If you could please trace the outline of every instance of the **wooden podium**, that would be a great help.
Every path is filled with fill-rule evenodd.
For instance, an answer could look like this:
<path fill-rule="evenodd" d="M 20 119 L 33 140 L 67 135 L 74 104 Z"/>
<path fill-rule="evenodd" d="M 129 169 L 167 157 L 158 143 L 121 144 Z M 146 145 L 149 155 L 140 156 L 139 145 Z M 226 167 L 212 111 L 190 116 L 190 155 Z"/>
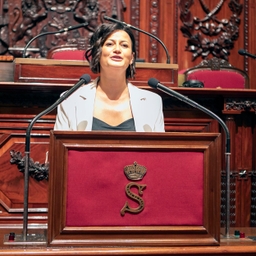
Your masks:
<path fill-rule="evenodd" d="M 49 84 L 56 84 L 56 88 L 58 86 L 72 84 L 76 83 L 82 74 L 90 74 L 93 80 L 99 74 L 93 74 L 90 69 L 88 61 L 73 61 L 61 60 L 21 58 L 16 58 L 14 62 L 14 82 L 23 83 L 28 83 L 32 84 L 35 83 L 44 84 L 49 91 L 50 87 Z M 144 87 L 149 88 L 147 82 L 150 77 L 161 77 L 161 81 L 167 86 L 177 86 L 178 70 L 178 64 L 152 63 L 141 63 L 137 62 L 136 65 L 136 73 L 135 78 L 130 80 L 133 84 L 142 88 Z"/>
<path fill-rule="evenodd" d="M 52 131 L 50 142 L 49 214 L 48 221 L 48 246 L 55 246 L 118 247 L 135 247 L 148 246 L 160 249 L 165 246 L 218 246 L 220 242 L 220 186 L 221 138 L 220 134 L 206 133 L 147 133 L 125 132 L 74 132 Z"/>

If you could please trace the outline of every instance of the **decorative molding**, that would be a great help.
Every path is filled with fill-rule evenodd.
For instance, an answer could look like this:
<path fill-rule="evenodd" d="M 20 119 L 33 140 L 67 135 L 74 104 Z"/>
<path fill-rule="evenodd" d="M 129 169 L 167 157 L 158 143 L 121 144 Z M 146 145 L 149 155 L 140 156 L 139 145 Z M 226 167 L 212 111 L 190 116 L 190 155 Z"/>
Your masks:
<path fill-rule="evenodd" d="M 235 226 L 236 222 L 236 184 L 237 176 L 238 176 L 235 171 L 231 171 L 230 176 L 230 224 L 231 226 Z M 226 225 L 226 171 L 221 171 L 221 225 L 222 227 Z"/>
<path fill-rule="evenodd" d="M 0 55 L 4 55 L 8 50 L 9 41 L 10 39 L 8 31 L 8 27 L 10 22 L 9 20 L 8 13 L 9 5 L 7 1 L 1 0 L 2 4 L 1 5 L 2 9 L 0 9 Z"/>
<path fill-rule="evenodd" d="M 140 10 L 139 1 L 137 0 L 131 0 L 131 25 L 132 25 L 136 27 L 140 27 L 139 23 L 140 17 Z M 137 57 L 139 57 L 139 31 L 133 31 L 135 37 L 136 43 L 136 49 Z"/>
<path fill-rule="evenodd" d="M 47 180 L 48 180 L 49 174 L 49 164 L 46 160 L 46 163 L 42 164 L 41 164 L 38 162 L 34 162 L 33 159 L 30 158 L 29 165 L 29 176 L 33 178 L 38 181 Z M 16 164 L 20 172 L 24 173 L 25 169 L 25 157 L 23 157 L 21 153 L 18 151 L 11 150 L 10 152 L 11 158 L 10 163 L 12 164 Z"/>
<path fill-rule="evenodd" d="M 231 99 L 227 98 L 226 100 L 225 98 L 225 109 L 228 110 L 243 111 L 247 111 L 256 112 L 256 99 Z"/>
<path fill-rule="evenodd" d="M 252 172 L 251 181 L 251 227 L 256 227 L 256 171 L 254 171 Z"/>
<path fill-rule="evenodd" d="M 174 41 L 174 50 L 173 63 L 178 63 L 178 12 L 179 0 L 176 0 L 175 7 L 175 26 Z"/>
<path fill-rule="evenodd" d="M 204 0 L 199 0 L 203 11 L 205 13 L 205 17 L 201 18 L 194 16 L 193 15 L 190 10 L 191 7 L 194 3 L 194 1 L 184 0 L 180 0 L 179 6 L 181 11 L 180 18 L 183 24 L 180 29 L 182 32 L 184 37 L 188 38 L 187 45 L 185 50 L 191 52 L 193 61 L 197 58 L 201 56 L 203 59 L 208 57 L 210 54 L 214 56 L 219 58 L 228 60 L 228 55 L 230 54 L 230 50 L 234 48 L 234 43 L 237 39 L 239 35 L 240 15 L 243 9 L 243 5 L 239 3 L 239 0 L 229 0 L 228 6 L 232 14 L 230 18 L 217 19 L 217 15 L 223 6 L 225 1 L 223 0 L 219 0 L 218 4 L 213 9 L 209 9 Z"/>
<path fill-rule="evenodd" d="M 248 31 L 249 23 L 248 25 L 249 17 L 249 5 L 248 0 L 244 0 L 244 48 L 248 53 L 249 37 L 249 29 Z M 248 57 L 246 56 L 245 55 L 244 62 L 244 69 L 248 74 L 249 68 Z"/>
<path fill-rule="evenodd" d="M 29 41 L 37 35 L 42 33 L 53 32 L 53 34 L 50 34 L 39 37 L 36 41 L 32 42 L 27 52 L 29 57 L 46 57 L 49 50 L 53 47 L 63 45 L 78 44 L 79 39 L 89 39 L 96 28 L 100 23 L 104 22 L 103 15 L 104 14 L 120 20 L 121 19 L 126 8 L 125 0 L 93 0 L 89 1 L 79 0 L 71 0 L 61 1 L 49 0 L 35 1 L 21 0 L 21 6 L 15 5 L 15 7 L 6 11 L 6 19 L 9 17 L 13 19 L 12 26 L 9 26 L 10 44 L 6 46 L 8 49 L 8 53 L 16 57 L 21 57 L 25 46 Z M 88 26 L 63 33 L 56 33 L 60 30 L 80 23 L 88 23 Z M 0 41 L 0 51 L 1 49 L 1 39 Z M 0 29 L 0 33 L 3 34 L 3 33 Z"/>
<path fill-rule="evenodd" d="M 158 0 L 151 0 L 150 17 L 150 33 L 157 37 L 158 37 L 158 33 L 159 15 L 159 7 Z M 149 62 L 156 63 L 158 62 L 158 42 L 154 38 L 150 37 L 150 41 L 151 49 L 149 50 L 150 60 Z"/>
<path fill-rule="evenodd" d="M 210 68 L 212 70 L 220 70 L 222 68 L 232 68 L 232 66 L 228 61 L 221 59 L 216 58 L 218 57 L 214 57 L 211 59 L 207 59 L 202 61 L 199 65 L 195 66 L 195 68 L 204 68 L 202 67 Z"/>
<path fill-rule="evenodd" d="M 237 171 L 232 171 L 230 177 L 231 181 L 230 186 L 230 192 L 231 196 L 230 198 L 231 212 L 230 217 L 231 215 L 231 226 L 235 226 L 236 222 L 235 219 L 236 213 L 235 215 L 236 205 L 236 183 L 237 181 L 246 179 L 246 180 L 250 178 L 251 180 L 251 227 L 256 227 L 256 171 L 254 170 L 250 171 L 244 170 L 241 170 Z M 224 170 L 221 174 L 222 179 L 221 188 L 222 186 L 221 193 L 221 225 L 225 227 L 225 209 L 226 205 L 225 196 L 226 173 Z"/>

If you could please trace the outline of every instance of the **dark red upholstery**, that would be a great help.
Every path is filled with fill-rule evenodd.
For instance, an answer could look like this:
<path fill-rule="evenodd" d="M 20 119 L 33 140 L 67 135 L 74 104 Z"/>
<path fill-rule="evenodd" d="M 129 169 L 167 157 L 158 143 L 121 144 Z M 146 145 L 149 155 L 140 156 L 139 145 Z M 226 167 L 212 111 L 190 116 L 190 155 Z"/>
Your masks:
<path fill-rule="evenodd" d="M 202 152 L 174 152 L 170 151 L 166 152 L 114 151 L 98 151 L 89 150 L 85 152 L 73 150 L 69 150 L 68 155 L 68 164 L 66 216 L 66 222 L 67 226 L 117 226 L 164 225 L 203 225 L 203 217 L 204 155 Z M 142 165 L 147 167 L 147 172 L 143 179 L 135 183 L 146 184 L 142 197 L 145 204 L 144 210 L 138 214 L 127 213 L 122 217 L 120 211 L 127 200 L 133 208 L 138 207 L 138 203 L 128 198 L 125 192 L 125 187 L 130 181 L 126 177 L 124 173 L 124 166 L 132 164 L 134 161 Z M 133 193 L 138 194 L 137 189 L 134 189 Z"/>
<path fill-rule="evenodd" d="M 84 61 L 86 60 L 85 55 L 85 50 L 81 50 L 74 46 L 59 46 L 51 49 L 49 51 L 47 55 L 48 60 L 49 59 L 64 60 L 80 60 Z"/>
<path fill-rule="evenodd" d="M 181 70 L 178 74 L 184 74 L 185 78 L 185 81 L 192 80 L 197 80 L 203 82 L 205 88 L 217 88 L 240 89 L 244 89 L 249 87 L 249 79 L 248 75 L 245 71 L 232 66 L 232 65 L 225 60 L 214 57 L 211 59 L 207 59 L 203 60 L 200 64 L 194 67 L 190 68 L 186 70 Z"/>
<path fill-rule="evenodd" d="M 60 51 L 53 53 L 52 58 L 52 59 L 69 60 L 85 60 L 85 55 L 84 57 L 85 52 L 81 50 L 67 50 L 65 51 Z"/>
<path fill-rule="evenodd" d="M 198 70 L 189 74 L 188 73 L 186 80 L 198 80 L 203 82 L 205 88 L 225 88 L 240 89 L 244 89 L 246 86 L 246 82 L 244 77 L 240 74 L 235 72 L 223 70 L 216 70 L 218 71 L 212 70 Z"/>

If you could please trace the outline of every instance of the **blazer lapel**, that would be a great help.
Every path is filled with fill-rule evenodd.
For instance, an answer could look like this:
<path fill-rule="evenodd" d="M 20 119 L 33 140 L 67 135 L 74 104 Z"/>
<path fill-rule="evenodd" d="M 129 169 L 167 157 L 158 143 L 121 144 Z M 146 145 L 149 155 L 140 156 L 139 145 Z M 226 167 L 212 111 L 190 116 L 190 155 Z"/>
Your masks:
<path fill-rule="evenodd" d="M 92 127 L 93 113 L 95 96 L 96 92 L 96 83 L 94 82 L 92 83 L 87 85 L 83 87 L 80 93 L 79 98 L 76 104 L 76 116 L 77 122 L 76 120 L 77 126 L 77 130 L 84 131 L 91 131 Z"/>
<path fill-rule="evenodd" d="M 152 130 L 147 121 L 147 118 L 145 117 L 149 116 L 145 113 L 145 110 L 147 110 L 148 100 L 146 95 L 143 90 L 138 89 L 137 87 L 129 83 L 128 82 L 128 86 L 130 95 L 131 103 L 131 107 L 135 123 L 135 127 L 136 131 L 143 132 L 148 131 L 152 131 Z"/>

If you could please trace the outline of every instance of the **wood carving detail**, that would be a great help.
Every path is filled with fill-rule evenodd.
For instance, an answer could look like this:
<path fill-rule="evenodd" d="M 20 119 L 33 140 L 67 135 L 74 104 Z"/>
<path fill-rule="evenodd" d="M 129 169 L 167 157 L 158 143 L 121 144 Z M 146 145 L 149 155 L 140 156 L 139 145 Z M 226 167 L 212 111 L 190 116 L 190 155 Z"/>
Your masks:
<path fill-rule="evenodd" d="M 255 170 L 250 173 L 252 173 L 251 178 L 252 185 L 250 186 L 252 186 L 251 191 L 251 225 L 252 227 L 256 227 L 256 172 Z"/>
<path fill-rule="evenodd" d="M 47 14 L 47 12 L 43 6 L 42 5 L 42 4 L 37 1 L 25 0 L 23 0 L 21 4 L 21 8 L 17 7 L 14 8 L 14 12 L 15 20 L 14 24 L 12 28 L 12 32 L 14 32 L 14 37 L 13 35 L 12 40 L 14 44 L 25 37 L 25 43 L 28 43 L 30 39 L 32 39 L 34 35 L 32 33 L 32 28 L 35 27 L 38 22 L 46 18 Z"/>
<path fill-rule="evenodd" d="M 82 43 L 86 48 L 91 35 L 97 26 L 105 20 L 101 16 L 105 14 L 117 19 L 122 19 L 123 13 L 126 9 L 126 5 L 125 0 L 21 0 L 21 5 L 15 4 L 10 11 L 6 5 L 2 6 L 0 5 L 0 23 L 2 15 L 2 25 L 6 25 L 8 23 L 8 19 L 13 20 L 9 33 L 3 30 L 6 28 L 2 28 L 1 34 L 5 32 L 6 35 L 10 34 L 11 41 L 9 46 L 8 40 L 2 40 L 2 43 L 6 49 L 1 51 L 9 51 L 8 53 L 16 57 L 21 57 L 25 45 L 33 38 L 39 34 L 44 34 L 44 36 L 33 42 L 27 52 L 27 55 L 33 57 L 46 57 L 48 50 L 55 46 L 74 44 L 78 46 Z M 80 23 L 87 23 L 88 26 L 64 32 L 65 33 L 56 33 L 60 30 L 79 24 Z M 46 34 L 50 31 L 52 34 Z"/>
<path fill-rule="evenodd" d="M 236 184 L 237 176 L 236 172 L 232 170 L 230 176 L 230 224 L 231 226 L 235 226 L 236 222 Z M 226 181 L 226 173 L 225 171 L 221 171 L 221 226 L 224 227 L 226 226 Z"/>
<path fill-rule="evenodd" d="M 158 31 L 158 18 L 159 12 L 158 10 L 159 6 L 158 1 L 154 0 L 152 1 L 151 2 L 150 15 L 151 19 L 150 24 L 150 32 L 157 37 Z M 150 37 L 151 48 L 149 52 L 150 56 L 150 62 L 155 63 L 159 60 L 157 60 L 158 52 L 158 42 L 154 39 Z"/>
<path fill-rule="evenodd" d="M 140 10 L 139 1 L 135 0 L 131 0 L 131 25 L 132 25 L 136 27 L 140 27 L 139 23 L 140 19 Z M 133 31 L 135 37 L 136 43 L 136 55 L 139 56 L 139 31 Z"/>
<path fill-rule="evenodd" d="M 120 212 L 122 217 L 123 216 L 124 216 L 126 212 L 137 214 L 144 210 L 145 204 L 143 199 L 141 196 L 143 195 L 143 191 L 146 187 L 148 185 L 144 184 L 139 184 L 135 182 L 131 182 L 126 185 L 125 191 L 127 196 L 128 197 L 139 204 L 139 206 L 135 208 L 131 207 L 127 200 Z M 128 165 L 124 167 L 124 171 L 125 175 L 129 180 L 136 181 L 142 180 L 145 175 L 147 171 L 146 167 L 139 164 L 135 161 L 132 165 Z M 136 187 L 138 190 L 138 194 L 137 194 L 132 191 L 132 187 Z"/>
<path fill-rule="evenodd" d="M 9 4 L 8 6 L 7 0 L 2 0 L 0 3 L 0 55 L 2 55 L 6 53 L 8 49 L 9 43 L 8 27 L 9 23 L 9 18 L 7 14 L 8 14 Z"/>
<path fill-rule="evenodd" d="M 38 162 L 34 162 L 33 159 L 30 158 L 29 165 L 29 176 L 33 178 L 38 181 L 44 180 L 48 180 L 49 174 L 49 163 L 46 161 L 45 163 L 41 164 Z M 11 158 L 10 163 L 12 164 L 16 164 L 20 172 L 24 173 L 25 169 L 25 157 L 23 157 L 21 153 L 13 150 L 10 151 Z"/>
<path fill-rule="evenodd" d="M 204 68 L 202 67 L 209 68 L 212 70 L 220 70 L 222 68 L 232 68 L 232 66 L 228 61 L 221 59 L 219 59 L 215 57 L 211 58 L 213 59 L 207 59 L 203 60 L 200 64 L 196 66 L 196 68 L 199 67 Z"/>
<path fill-rule="evenodd" d="M 244 111 L 252 111 L 256 112 L 256 100 L 254 99 L 226 99 L 225 105 L 226 110 Z"/>
<path fill-rule="evenodd" d="M 228 6 L 232 14 L 230 18 L 217 19 L 217 15 L 223 6 L 224 6 L 225 0 L 220 0 L 216 6 L 211 11 L 206 4 L 204 0 L 199 0 L 202 9 L 205 14 L 203 18 L 196 17 L 191 13 L 190 9 L 194 2 L 193 0 L 180 0 L 179 4 L 180 12 L 180 18 L 183 24 L 180 29 L 184 37 L 188 38 L 187 43 L 185 50 L 191 52 L 193 61 L 200 56 L 204 59 L 211 54 L 219 58 L 228 60 L 228 55 L 230 54 L 230 50 L 234 47 L 234 41 L 238 40 L 239 32 L 240 19 L 239 17 L 243 9 L 243 5 L 239 3 L 239 0 L 229 0 Z"/>

